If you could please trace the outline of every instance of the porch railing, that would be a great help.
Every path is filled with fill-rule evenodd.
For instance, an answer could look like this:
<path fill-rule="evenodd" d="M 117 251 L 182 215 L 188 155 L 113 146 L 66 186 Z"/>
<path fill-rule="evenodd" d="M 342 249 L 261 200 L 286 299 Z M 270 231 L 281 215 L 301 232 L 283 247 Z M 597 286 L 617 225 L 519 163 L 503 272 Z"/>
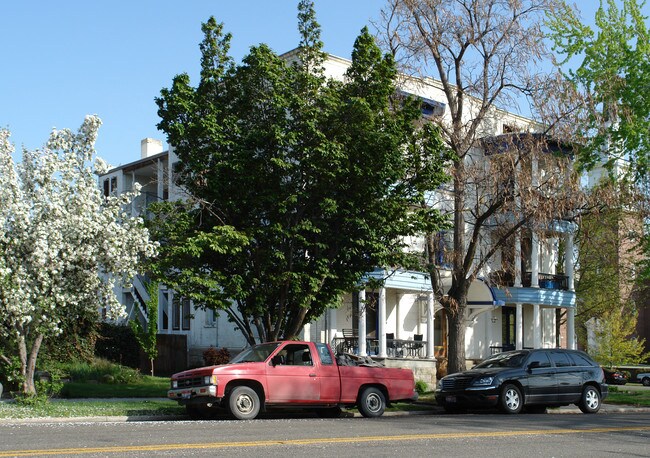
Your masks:
<path fill-rule="evenodd" d="M 426 357 L 426 347 L 427 341 L 398 339 L 386 339 L 387 351 L 387 356 L 395 358 L 422 358 Z M 335 337 L 332 341 L 332 347 L 335 353 L 347 353 L 358 354 L 358 337 Z M 379 340 L 375 338 L 366 338 L 366 351 L 368 355 L 375 356 L 379 354 Z"/>

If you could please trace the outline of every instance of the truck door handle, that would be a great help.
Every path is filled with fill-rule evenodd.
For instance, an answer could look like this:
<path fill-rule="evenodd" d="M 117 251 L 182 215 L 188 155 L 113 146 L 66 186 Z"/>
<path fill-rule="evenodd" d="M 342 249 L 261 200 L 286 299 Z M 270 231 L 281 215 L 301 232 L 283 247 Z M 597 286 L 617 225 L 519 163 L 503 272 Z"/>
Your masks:
<path fill-rule="evenodd" d="M 310 373 L 309 376 L 311 377 L 315 377 L 318 375 L 314 373 Z"/>

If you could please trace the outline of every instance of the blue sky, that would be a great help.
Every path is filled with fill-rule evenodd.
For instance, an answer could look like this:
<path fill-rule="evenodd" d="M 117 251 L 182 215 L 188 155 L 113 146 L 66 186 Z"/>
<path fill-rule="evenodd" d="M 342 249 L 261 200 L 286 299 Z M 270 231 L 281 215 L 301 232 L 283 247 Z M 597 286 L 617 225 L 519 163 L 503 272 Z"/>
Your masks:
<path fill-rule="evenodd" d="M 43 146 L 53 128 L 78 128 L 86 114 L 98 114 L 103 121 L 97 144 L 97 153 L 112 165 L 124 164 L 140 158 L 140 140 L 148 136 L 166 141 L 164 135 L 155 128 L 158 118 L 154 101 L 161 88 L 170 86 L 174 74 L 188 72 L 196 84 L 200 56 L 198 45 L 202 38 L 200 25 L 212 15 L 233 35 L 231 54 L 238 62 L 254 44 L 268 43 L 278 54 L 295 48 L 298 42 L 297 23 L 297 0 L 190 0 L 183 2 L 168 0 L 115 0 L 104 2 L 65 0 L 57 2 L 46 0 L 3 1 L 1 12 L 0 39 L 4 60 L 0 76 L 0 127 L 11 129 L 11 140 L 19 150 L 22 146 L 32 149 Z M 348 58 L 354 41 L 363 26 L 378 18 L 384 0 L 314 0 L 326 52 Z M 591 19 L 598 0 L 585 0 L 580 6 Z"/>
<path fill-rule="evenodd" d="M 154 101 L 161 88 L 170 86 L 173 76 L 186 71 L 196 83 L 200 56 L 198 45 L 202 38 L 200 27 L 212 14 L 233 36 L 231 54 L 238 62 L 250 47 L 263 42 L 279 53 L 295 48 L 299 39 L 297 29 L 297 0 L 190 0 L 183 2 L 168 0 L 115 0 L 104 2 L 70 0 L 54 1 L 23 0 L 2 2 L 0 36 L 4 61 L 0 75 L 0 126 L 12 132 L 11 140 L 18 150 L 23 146 L 32 149 L 43 146 L 53 127 L 77 129 L 87 114 L 98 114 L 103 122 L 96 146 L 99 155 L 114 166 L 140 158 L 140 140 L 146 136 L 166 140 L 155 126 L 159 120 Z M 356 36 L 369 19 L 378 17 L 383 0 L 316 0 L 316 8 L 326 52 L 343 57 L 349 57 Z"/>

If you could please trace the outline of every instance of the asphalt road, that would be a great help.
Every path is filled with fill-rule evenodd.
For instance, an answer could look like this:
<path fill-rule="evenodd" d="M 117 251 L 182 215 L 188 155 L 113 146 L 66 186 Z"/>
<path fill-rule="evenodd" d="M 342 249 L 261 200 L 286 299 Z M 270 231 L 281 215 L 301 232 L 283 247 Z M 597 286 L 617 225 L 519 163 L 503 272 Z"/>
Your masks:
<path fill-rule="evenodd" d="M 303 418 L 288 415 L 251 421 L 222 420 L 214 421 L 80 422 L 0 423 L 0 457 L 17 456 L 73 456 L 96 457 L 126 456 L 131 457 L 167 456 L 290 457 L 294 456 L 329 457 L 447 456 L 462 457 L 567 457 L 650 456 L 650 412 L 635 413 L 601 413 L 594 415 L 572 414 L 521 415 L 513 416 L 491 413 L 452 415 L 424 415 L 386 416 L 376 419 L 353 418 L 331 419 Z"/>

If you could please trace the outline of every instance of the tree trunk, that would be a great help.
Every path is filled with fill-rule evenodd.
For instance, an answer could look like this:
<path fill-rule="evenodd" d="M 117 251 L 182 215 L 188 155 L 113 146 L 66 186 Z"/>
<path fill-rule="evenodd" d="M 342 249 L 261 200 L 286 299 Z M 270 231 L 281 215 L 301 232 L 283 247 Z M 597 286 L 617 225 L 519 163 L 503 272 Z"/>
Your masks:
<path fill-rule="evenodd" d="M 29 356 L 27 353 L 27 343 L 24 337 L 22 335 L 18 341 L 18 347 L 21 364 L 21 374 L 23 378 L 22 389 L 23 394 L 28 395 L 35 395 L 36 393 L 34 381 L 34 376 L 37 356 L 44 337 L 41 333 L 36 338 L 33 344 Z"/>
<path fill-rule="evenodd" d="M 151 375 L 153 378 L 154 374 L 154 359 L 152 358 L 150 358 L 150 363 Z"/>
<path fill-rule="evenodd" d="M 465 343 L 465 332 L 466 328 L 465 317 L 465 307 L 459 307 L 458 309 L 452 311 L 448 311 L 448 374 L 456 373 L 466 370 Z"/>

